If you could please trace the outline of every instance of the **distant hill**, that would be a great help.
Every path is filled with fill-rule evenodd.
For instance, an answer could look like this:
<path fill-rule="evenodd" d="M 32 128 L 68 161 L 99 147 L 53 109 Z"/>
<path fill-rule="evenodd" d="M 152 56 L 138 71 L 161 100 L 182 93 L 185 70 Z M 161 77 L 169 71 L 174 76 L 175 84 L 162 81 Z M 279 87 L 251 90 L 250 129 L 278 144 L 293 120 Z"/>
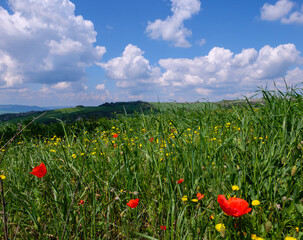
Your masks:
<path fill-rule="evenodd" d="M 80 105 L 73 107 L 51 110 L 44 108 L 33 106 L 11 105 L 0 105 L 0 120 L 0 124 L 4 122 L 16 123 L 24 121 L 31 120 L 44 112 L 46 112 L 42 117 L 37 120 L 37 122 L 44 123 L 48 123 L 57 122 L 58 119 L 69 123 L 85 119 L 94 118 L 111 118 L 118 114 L 131 114 L 135 112 L 150 112 L 152 109 L 154 112 L 161 111 L 176 111 L 180 110 L 183 111 L 212 110 L 216 109 L 219 107 L 230 107 L 248 104 L 245 100 L 225 100 L 217 103 L 203 102 L 184 103 L 168 102 L 159 103 L 155 102 L 144 102 L 142 101 L 107 103 L 97 106 L 84 106 Z M 249 102 L 254 106 L 263 102 L 261 99 L 257 99 Z M 5 114 L 1 114 L 3 110 L 7 112 Z"/>
<path fill-rule="evenodd" d="M 22 112 L 37 111 L 42 111 L 51 110 L 51 108 L 40 107 L 36 106 L 18 105 L 0 105 L 0 114 L 9 113 L 18 113 Z"/>
<path fill-rule="evenodd" d="M 37 120 L 37 122 L 44 123 L 50 123 L 55 122 L 59 119 L 66 122 L 74 122 L 82 119 L 97 118 L 101 117 L 110 118 L 118 114 L 131 114 L 135 112 L 148 111 L 154 108 L 149 103 L 140 101 L 136 101 L 134 102 L 125 102 L 109 103 L 105 103 L 96 107 L 86 107 L 81 105 L 71 108 L 65 108 L 52 110 L 34 111 L 25 112 L 19 113 L 9 113 L 0 115 L 0 122 L 8 122 L 15 123 L 28 120 L 32 120 L 34 117 L 38 117 L 40 115 L 44 112 L 46 112 L 42 117 Z"/>

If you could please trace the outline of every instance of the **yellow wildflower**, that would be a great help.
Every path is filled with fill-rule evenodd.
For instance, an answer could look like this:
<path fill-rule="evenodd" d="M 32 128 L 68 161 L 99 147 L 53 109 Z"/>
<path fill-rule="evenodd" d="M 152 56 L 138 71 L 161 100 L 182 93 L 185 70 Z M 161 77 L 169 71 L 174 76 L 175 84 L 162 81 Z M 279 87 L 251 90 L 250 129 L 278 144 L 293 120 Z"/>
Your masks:
<path fill-rule="evenodd" d="M 236 185 L 233 185 L 232 188 L 233 191 L 238 191 L 239 189 L 240 188 Z"/>
<path fill-rule="evenodd" d="M 258 200 L 253 200 L 252 203 L 253 206 L 257 206 L 260 205 L 260 201 Z"/>
<path fill-rule="evenodd" d="M 0 177 L 3 181 L 6 177 L 5 175 L 0 175 Z"/>
<path fill-rule="evenodd" d="M 257 239 L 257 235 L 255 234 L 251 234 L 251 238 L 252 240 L 256 240 Z"/>
<path fill-rule="evenodd" d="M 198 199 L 191 199 L 192 202 L 198 202 Z"/>
<path fill-rule="evenodd" d="M 188 197 L 186 195 L 182 197 L 181 200 L 184 202 L 188 201 Z"/>
<path fill-rule="evenodd" d="M 296 238 L 292 237 L 285 237 L 285 240 L 296 240 Z"/>
<path fill-rule="evenodd" d="M 225 229 L 225 225 L 221 223 L 217 224 L 216 223 L 215 229 L 220 232 L 221 231 L 223 230 L 221 229 Z"/>
<path fill-rule="evenodd" d="M 263 238 L 259 237 L 258 238 L 256 234 L 252 234 L 251 237 L 252 240 L 265 240 Z"/>

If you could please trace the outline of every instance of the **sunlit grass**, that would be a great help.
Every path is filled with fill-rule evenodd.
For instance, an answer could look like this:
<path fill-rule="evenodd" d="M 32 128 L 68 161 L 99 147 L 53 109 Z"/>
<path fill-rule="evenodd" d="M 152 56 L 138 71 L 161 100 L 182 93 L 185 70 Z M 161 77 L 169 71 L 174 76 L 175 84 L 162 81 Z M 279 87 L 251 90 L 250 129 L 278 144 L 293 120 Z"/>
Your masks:
<path fill-rule="evenodd" d="M 13 143 L 8 150 L 3 161 L 0 174 L 6 177 L 3 181 L 4 185 L 9 234 L 12 239 L 16 231 L 16 239 L 61 239 L 69 208 L 75 193 L 75 201 L 72 207 L 64 239 L 254 239 L 254 236 L 265 239 L 283 239 L 288 236 L 300 239 L 303 234 L 303 175 L 302 171 L 303 131 L 303 113 L 302 96 L 292 89 L 285 94 L 262 91 L 265 103 L 257 108 L 249 105 L 228 109 L 214 109 L 206 106 L 199 110 L 174 109 L 153 114 L 138 114 L 131 116 L 123 116 L 109 121 L 108 127 L 98 127 L 93 131 L 71 128 L 65 130 L 65 136 L 58 136 L 34 138 L 20 138 Z M 237 219 L 224 214 L 217 201 L 218 195 L 245 199 L 253 210 Z M 29 173 L 42 162 L 46 165 L 47 173 L 43 178 L 37 178 Z M 126 205 L 132 199 L 139 199 L 138 207 L 132 208 Z M 79 187 L 76 192 L 76 185 L 84 163 L 84 167 Z M 198 201 L 197 193 L 205 196 Z"/>

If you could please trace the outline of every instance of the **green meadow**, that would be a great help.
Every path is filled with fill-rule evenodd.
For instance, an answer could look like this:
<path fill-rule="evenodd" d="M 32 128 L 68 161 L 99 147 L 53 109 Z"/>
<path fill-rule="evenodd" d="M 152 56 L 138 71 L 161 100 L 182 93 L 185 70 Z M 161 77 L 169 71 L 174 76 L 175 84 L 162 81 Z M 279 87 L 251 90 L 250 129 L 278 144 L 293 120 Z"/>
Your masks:
<path fill-rule="evenodd" d="M 23 131 L 8 145 L 4 139 L 4 133 L 8 126 L 2 126 L 0 149 L 1 205 L 0 230 L 2 239 L 159 239 L 232 239 L 303 239 L 303 173 L 302 169 L 303 137 L 303 96 L 300 90 L 288 89 L 286 93 L 278 91 L 261 91 L 263 101 L 253 105 L 249 103 L 226 107 L 222 107 L 209 103 L 178 107 L 172 104 L 153 104 L 158 111 L 138 111 L 132 114 L 122 114 L 110 119 L 96 119 L 81 123 L 67 124 L 60 122 L 60 134 L 55 134 L 51 131 L 39 131 L 29 127 Z M 235 217 L 225 214 L 217 201 L 219 195 L 223 195 L 228 199 L 235 197 L 247 201 L 251 211 L 239 217 Z M 48 172 L 41 178 L 29 173 L 43 162 Z M 130 200 L 139 199 L 138 205 L 127 205 Z M 11 123 L 10 129 L 14 129 L 16 123 Z M 17 126 L 10 137 L 17 131 Z"/>

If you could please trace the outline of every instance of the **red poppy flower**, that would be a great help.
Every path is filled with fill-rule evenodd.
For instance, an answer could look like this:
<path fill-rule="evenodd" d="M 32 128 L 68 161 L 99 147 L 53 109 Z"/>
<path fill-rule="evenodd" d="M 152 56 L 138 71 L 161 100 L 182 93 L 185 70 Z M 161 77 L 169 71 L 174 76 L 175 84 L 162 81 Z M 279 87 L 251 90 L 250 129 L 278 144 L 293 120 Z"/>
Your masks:
<path fill-rule="evenodd" d="M 184 180 L 185 179 L 181 179 L 177 181 L 177 184 L 181 184 Z"/>
<path fill-rule="evenodd" d="M 246 200 L 232 197 L 227 200 L 224 195 L 218 195 L 218 199 L 217 200 L 221 208 L 224 212 L 225 213 L 230 216 L 239 217 L 250 212 L 253 209 L 249 208 L 249 205 Z"/>
<path fill-rule="evenodd" d="M 149 140 L 151 142 L 155 139 L 151 137 Z"/>
<path fill-rule="evenodd" d="M 164 231 L 168 228 L 165 226 L 160 226 L 160 228 Z"/>
<path fill-rule="evenodd" d="M 113 135 L 114 138 L 117 138 L 118 136 L 117 132 L 116 134 Z"/>
<path fill-rule="evenodd" d="M 136 208 L 138 206 L 139 200 L 140 199 L 130 199 L 128 203 L 127 202 L 127 206 L 129 206 L 131 208 Z"/>
<path fill-rule="evenodd" d="M 47 172 L 47 170 L 44 163 L 39 164 L 41 165 L 34 167 L 36 168 L 33 168 L 32 172 L 29 173 L 32 174 L 39 178 L 42 178 Z"/>
<path fill-rule="evenodd" d="M 84 200 L 80 200 L 78 204 L 79 205 L 83 205 L 84 204 Z"/>
<path fill-rule="evenodd" d="M 197 200 L 199 200 L 203 199 L 205 195 L 204 194 L 202 195 L 201 193 L 197 193 L 196 197 L 199 199 Z"/>

